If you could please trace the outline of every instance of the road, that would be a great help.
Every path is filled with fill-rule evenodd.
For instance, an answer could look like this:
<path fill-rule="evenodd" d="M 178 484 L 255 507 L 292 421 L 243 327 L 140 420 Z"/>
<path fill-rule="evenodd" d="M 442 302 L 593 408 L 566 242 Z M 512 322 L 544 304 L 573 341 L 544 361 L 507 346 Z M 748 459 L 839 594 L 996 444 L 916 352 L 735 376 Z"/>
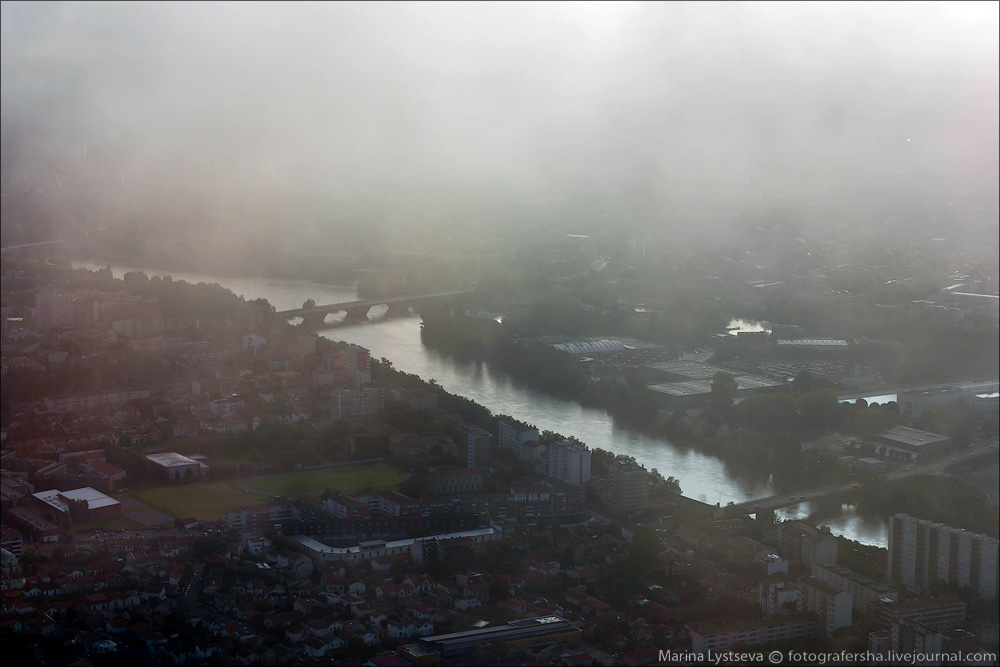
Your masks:
<path fill-rule="evenodd" d="M 195 568 L 193 575 L 184 590 L 182 596 L 176 601 L 176 610 L 183 616 L 185 612 L 189 612 L 198 606 L 198 600 L 202 587 L 201 582 L 205 567 L 205 563 L 199 563 Z"/>
<path fill-rule="evenodd" d="M 952 474 L 947 469 L 996 450 L 998 443 L 998 438 L 971 445 L 963 450 L 922 464 L 911 464 L 884 475 L 881 479 L 888 481 L 895 481 L 919 475 Z M 804 502 L 811 502 L 848 493 L 859 485 L 850 483 L 822 486 L 748 501 L 734 506 L 743 512 L 751 513 L 757 510 L 774 510 Z"/>

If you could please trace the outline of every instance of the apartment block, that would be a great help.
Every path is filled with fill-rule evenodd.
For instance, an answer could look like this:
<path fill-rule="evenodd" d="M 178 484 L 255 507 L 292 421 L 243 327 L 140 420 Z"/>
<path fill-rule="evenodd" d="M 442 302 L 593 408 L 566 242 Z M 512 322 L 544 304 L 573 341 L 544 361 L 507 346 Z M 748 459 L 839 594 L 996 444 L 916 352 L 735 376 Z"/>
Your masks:
<path fill-rule="evenodd" d="M 568 440 L 563 440 L 553 443 L 549 446 L 548 463 L 548 475 L 574 485 L 579 486 L 588 481 L 591 476 L 591 452 L 586 445 Z"/>
<path fill-rule="evenodd" d="M 612 507 L 621 512 L 630 512 L 643 510 L 648 503 L 649 486 L 648 473 L 646 469 L 631 461 L 615 461 L 611 467 L 611 482 L 610 486 Z"/>
<path fill-rule="evenodd" d="M 898 600 L 898 592 L 884 584 L 880 584 L 869 578 L 837 565 L 827 565 L 813 564 L 811 570 L 811 576 L 830 585 L 838 591 L 850 593 L 852 597 L 852 606 L 855 611 L 863 613 L 866 607 L 867 603 L 883 599 L 894 601 Z"/>
<path fill-rule="evenodd" d="M 498 424 L 498 444 L 500 448 L 512 451 L 519 460 L 529 460 L 538 442 L 539 433 L 537 428 L 513 419 L 501 419 Z"/>
<path fill-rule="evenodd" d="M 832 637 L 835 630 L 851 625 L 852 619 L 852 603 L 850 593 L 840 592 L 830 585 L 811 576 L 807 576 L 798 580 L 801 592 L 799 603 L 800 611 L 807 611 L 815 613 L 819 619 L 818 627 L 828 638 Z"/>
<path fill-rule="evenodd" d="M 709 651 L 718 652 L 724 651 L 739 645 L 748 646 L 812 636 L 816 634 L 818 626 L 817 616 L 812 613 L 777 616 L 761 619 L 743 620 L 725 624 L 693 623 L 687 626 L 690 631 L 692 652 L 705 654 Z"/>
<path fill-rule="evenodd" d="M 927 590 L 932 582 L 938 579 L 975 591 L 978 597 L 987 600 L 995 600 L 998 596 L 998 567 L 1000 563 L 1000 543 L 997 539 L 906 515 L 901 514 L 890 517 L 888 549 L 888 579 L 891 584 L 903 587 L 912 592 L 921 593 Z"/>
<path fill-rule="evenodd" d="M 377 413 L 384 408 L 384 393 L 383 388 L 365 387 L 357 390 L 342 390 L 331 393 L 332 405 L 331 418 L 336 419 L 344 419 Z"/>

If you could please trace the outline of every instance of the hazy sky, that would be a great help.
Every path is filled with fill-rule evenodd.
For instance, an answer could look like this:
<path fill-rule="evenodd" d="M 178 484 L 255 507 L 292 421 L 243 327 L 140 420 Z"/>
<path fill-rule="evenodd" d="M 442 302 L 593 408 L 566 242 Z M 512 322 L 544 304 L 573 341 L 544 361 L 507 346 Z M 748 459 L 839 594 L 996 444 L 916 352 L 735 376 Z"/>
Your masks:
<path fill-rule="evenodd" d="M 128 182 L 132 204 L 145 197 L 207 200 L 212 215 L 225 219 L 239 200 L 259 201 L 279 207 L 302 193 L 355 215 L 392 223 L 489 222 L 512 216 L 588 215 L 604 210 L 654 221 L 686 203 L 710 201 L 740 207 L 798 206 L 812 199 L 969 195 L 995 201 L 998 177 L 998 3 L 598 3 L 28 3 L 2 3 L 2 98 L 5 168 L 28 169 L 32 158 L 45 163 L 72 163 L 95 148 L 106 151 L 117 175 L 92 186 L 112 189 Z"/>

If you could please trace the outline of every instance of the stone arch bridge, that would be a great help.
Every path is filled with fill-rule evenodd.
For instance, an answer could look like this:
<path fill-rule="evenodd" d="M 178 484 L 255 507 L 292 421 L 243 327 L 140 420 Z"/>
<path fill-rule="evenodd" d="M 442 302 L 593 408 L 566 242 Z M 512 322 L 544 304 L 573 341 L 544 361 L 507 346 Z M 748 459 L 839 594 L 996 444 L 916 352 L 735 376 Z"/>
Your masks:
<path fill-rule="evenodd" d="M 367 321 L 367 314 L 371 308 L 380 305 L 384 305 L 388 307 L 387 315 L 395 315 L 406 314 L 411 306 L 418 305 L 423 302 L 471 293 L 471 289 L 426 294 L 378 298 L 314 306 L 310 308 L 302 308 L 275 312 L 277 316 L 286 319 L 297 317 L 303 317 L 303 326 L 318 327 L 322 326 L 327 315 L 338 312 L 345 312 L 345 322 L 360 322 Z"/>

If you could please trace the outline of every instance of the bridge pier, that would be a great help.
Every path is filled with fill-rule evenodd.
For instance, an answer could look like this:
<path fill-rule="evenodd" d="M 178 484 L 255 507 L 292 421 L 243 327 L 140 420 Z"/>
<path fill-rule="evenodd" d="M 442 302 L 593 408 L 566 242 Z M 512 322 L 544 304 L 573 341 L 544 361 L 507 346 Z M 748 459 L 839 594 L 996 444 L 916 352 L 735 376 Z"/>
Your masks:
<path fill-rule="evenodd" d="M 354 308 L 346 310 L 345 322 L 367 322 L 368 318 L 367 316 L 370 306 L 366 306 L 362 307 Z"/>
<path fill-rule="evenodd" d="M 405 316 L 410 314 L 409 307 L 407 304 L 401 303 L 390 303 L 386 312 L 386 316 Z"/>
<path fill-rule="evenodd" d="M 303 321 L 302 326 L 310 328 L 319 328 L 323 326 L 327 313 L 323 312 L 318 312 L 314 313 L 310 313 L 302 315 Z"/>

